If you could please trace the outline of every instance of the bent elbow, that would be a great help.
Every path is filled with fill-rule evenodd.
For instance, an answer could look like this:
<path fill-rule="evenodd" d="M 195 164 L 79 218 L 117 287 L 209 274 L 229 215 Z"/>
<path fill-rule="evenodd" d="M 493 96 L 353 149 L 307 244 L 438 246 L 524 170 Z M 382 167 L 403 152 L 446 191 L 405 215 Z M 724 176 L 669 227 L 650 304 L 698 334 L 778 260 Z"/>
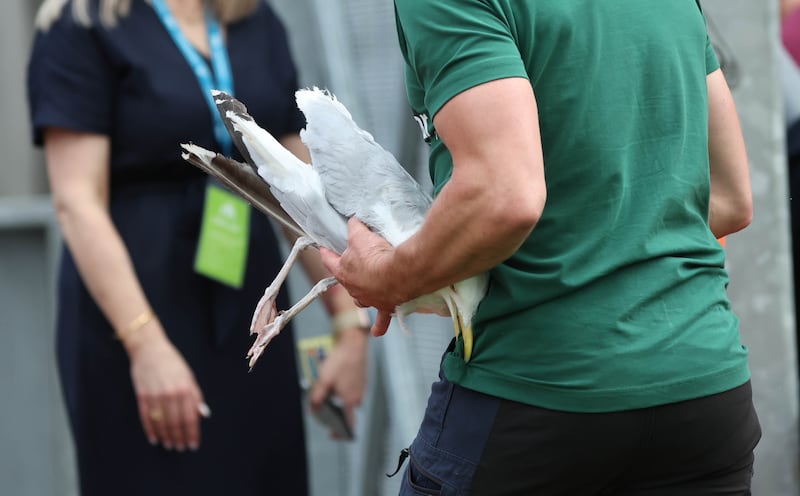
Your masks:
<path fill-rule="evenodd" d="M 752 200 L 749 196 L 736 203 L 725 208 L 712 209 L 710 217 L 710 226 L 715 236 L 719 238 L 735 233 L 744 229 L 752 223 L 754 212 Z"/>
<path fill-rule="evenodd" d="M 502 210 L 499 214 L 498 222 L 508 226 L 509 231 L 522 238 L 527 237 L 532 231 L 538 223 L 541 218 L 546 200 L 546 191 L 543 189 L 532 194 L 529 192 L 523 195 L 511 196 L 507 197 L 503 203 Z"/>
<path fill-rule="evenodd" d="M 517 224 L 520 228 L 528 231 L 532 231 L 538 223 L 542 216 L 546 199 L 543 194 L 542 196 L 532 197 L 529 199 L 519 211 L 519 215 L 517 220 Z"/>
<path fill-rule="evenodd" d="M 746 228 L 752 223 L 754 214 L 752 199 L 749 199 L 749 201 L 742 205 L 737 214 L 734 225 L 735 230 L 732 232 L 737 232 Z"/>
<path fill-rule="evenodd" d="M 70 219 L 74 216 L 75 207 L 73 203 L 61 195 L 53 194 L 51 198 L 54 214 L 58 222 L 62 227 L 66 224 L 69 224 Z"/>
<path fill-rule="evenodd" d="M 752 222 L 754 214 L 754 209 L 752 195 L 749 191 L 745 194 L 742 194 L 736 203 L 730 214 L 732 233 L 737 232 L 749 226 Z"/>

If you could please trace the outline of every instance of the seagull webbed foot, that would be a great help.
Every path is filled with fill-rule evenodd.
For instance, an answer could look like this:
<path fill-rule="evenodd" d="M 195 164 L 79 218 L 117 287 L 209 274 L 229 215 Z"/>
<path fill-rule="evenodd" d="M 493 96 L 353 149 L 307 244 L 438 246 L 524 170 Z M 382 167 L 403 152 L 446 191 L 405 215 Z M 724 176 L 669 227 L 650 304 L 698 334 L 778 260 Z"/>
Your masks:
<path fill-rule="evenodd" d="M 251 370 L 267 345 L 288 323 L 292 319 L 328 289 L 338 283 L 334 277 L 328 277 L 317 282 L 305 296 L 289 309 L 279 313 L 275 316 L 264 326 L 255 328 L 255 332 L 258 336 L 248 355 Z M 254 326 L 256 321 L 254 317 Z M 272 303 L 274 308 L 274 300 Z"/>

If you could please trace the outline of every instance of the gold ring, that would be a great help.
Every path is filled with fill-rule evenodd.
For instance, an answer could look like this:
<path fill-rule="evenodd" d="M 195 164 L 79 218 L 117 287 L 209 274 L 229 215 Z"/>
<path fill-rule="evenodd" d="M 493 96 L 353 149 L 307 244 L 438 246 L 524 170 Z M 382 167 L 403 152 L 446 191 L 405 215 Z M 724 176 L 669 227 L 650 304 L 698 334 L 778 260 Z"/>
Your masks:
<path fill-rule="evenodd" d="M 164 417 L 164 412 L 162 408 L 157 407 L 151 409 L 148 414 L 151 420 L 156 422 L 161 421 Z"/>

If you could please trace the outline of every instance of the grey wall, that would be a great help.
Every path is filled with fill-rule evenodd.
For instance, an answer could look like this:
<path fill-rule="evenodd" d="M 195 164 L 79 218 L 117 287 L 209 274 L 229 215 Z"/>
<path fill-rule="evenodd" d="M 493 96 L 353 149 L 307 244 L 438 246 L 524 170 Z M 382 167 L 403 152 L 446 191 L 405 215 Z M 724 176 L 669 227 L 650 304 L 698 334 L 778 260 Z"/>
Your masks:
<path fill-rule="evenodd" d="M 749 155 L 756 216 L 751 227 L 728 238 L 729 265 L 731 280 L 729 288 L 734 307 L 741 319 L 743 340 L 750 349 L 755 403 L 762 424 L 763 436 L 757 449 L 753 494 L 769 496 L 798 495 L 797 379 L 788 210 L 787 170 L 784 152 L 784 130 L 781 93 L 777 77 L 778 26 L 777 21 L 777 3 L 746 0 L 707 0 L 702 3 L 716 31 L 711 33 L 734 60 L 734 94 L 741 119 Z"/>
<path fill-rule="evenodd" d="M 0 494 L 27 496 L 58 495 L 70 496 L 74 494 L 75 480 L 70 440 L 57 379 L 54 355 L 52 290 L 58 236 L 48 199 L 35 197 L 0 199 L 0 397 L 0 481 Z"/>
<path fill-rule="evenodd" d="M 37 153 L 28 145 L 30 141 L 27 120 L 27 107 L 24 90 L 26 61 L 32 32 L 33 9 L 38 2 L 18 0 L 5 0 L 0 18 L 0 60 L 4 69 L 0 82 L 0 94 L 4 95 L 3 102 L 2 129 L 0 136 L 0 148 L 3 158 L 0 168 L 0 196 L 21 196 L 44 193 L 47 189 L 44 168 L 35 166 L 41 163 L 41 154 Z"/>
<path fill-rule="evenodd" d="M 0 89 L 5 97 L 0 144 L 4 156 L 0 166 L 0 399 L 0 494 L 17 496 L 74 495 L 71 447 L 55 378 L 52 327 L 52 291 L 55 230 L 47 198 L 36 195 L 46 191 L 41 155 L 29 147 L 23 80 L 30 33 L 31 10 L 39 3 L 28 0 L 6 0 L 0 22 L 0 63 L 6 69 L 0 79 Z M 743 339 L 751 351 L 755 400 L 765 434 L 757 452 L 754 494 L 766 496 L 798 495 L 797 389 L 787 208 L 788 201 L 781 115 L 781 100 L 776 79 L 777 1 L 707 0 L 702 2 L 738 65 L 735 91 L 751 161 L 757 215 L 751 228 L 729 238 L 730 293 L 742 321 Z M 330 86 L 354 111 L 354 115 L 384 143 L 413 164 L 418 152 L 404 145 L 409 123 L 395 80 L 398 61 L 390 8 L 365 8 L 376 2 L 335 0 L 272 0 L 288 24 L 301 70 L 301 83 Z M 389 434 L 410 417 L 392 390 L 391 398 L 372 393 L 360 418 L 363 437 L 379 442 L 377 447 L 368 443 L 352 445 L 335 444 L 309 419 L 312 484 L 315 495 L 392 494 L 392 484 L 384 485 L 381 473 L 392 460 L 379 451 L 384 448 L 393 454 L 407 439 L 393 439 Z M 315 308 L 299 324 L 300 335 L 324 332 L 326 325 L 321 309 Z M 385 91 L 359 95 L 359 88 L 385 85 Z M 391 387 L 376 370 L 372 387 Z M 305 288 L 302 276 L 294 275 L 297 293 Z M 387 359 L 384 348 L 375 350 L 373 358 Z M 395 331 L 397 339 L 416 339 Z M 378 461 L 364 461 L 364 452 Z"/>
<path fill-rule="evenodd" d="M 0 149 L 3 157 L 0 163 L 0 398 L 0 480 L 0 494 L 27 496 L 54 495 L 73 496 L 76 492 L 76 480 L 72 457 L 72 447 L 56 375 L 53 331 L 53 281 L 58 235 L 48 197 L 42 195 L 47 189 L 41 153 L 30 147 L 24 86 L 26 61 L 31 37 L 34 2 L 27 0 L 5 1 L 0 19 L 0 63 L 4 68 L 0 81 L 4 109 L 0 116 Z"/>

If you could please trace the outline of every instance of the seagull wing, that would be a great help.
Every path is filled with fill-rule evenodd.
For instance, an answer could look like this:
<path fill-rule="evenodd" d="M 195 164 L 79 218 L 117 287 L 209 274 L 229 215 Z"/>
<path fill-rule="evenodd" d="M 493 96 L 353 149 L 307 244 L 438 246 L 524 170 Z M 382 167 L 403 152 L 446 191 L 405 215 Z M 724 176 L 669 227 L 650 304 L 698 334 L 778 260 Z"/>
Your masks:
<path fill-rule="evenodd" d="M 346 219 L 328 203 L 322 181 L 314 168 L 300 160 L 278 142 L 269 132 L 258 126 L 242 104 L 225 93 L 215 92 L 214 97 L 223 120 L 236 145 L 242 154 L 257 173 L 268 185 L 271 192 L 286 212 L 314 242 L 340 253 L 347 247 L 347 232 Z"/>
<path fill-rule="evenodd" d="M 208 150 L 193 144 L 182 144 L 184 160 L 199 168 L 216 179 L 229 189 L 243 198 L 260 211 L 272 218 L 298 236 L 304 235 L 303 231 L 299 226 L 283 209 L 278 201 L 272 194 L 268 186 L 253 170 L 250 166 L 233 160 L 220 154 Z"/>
<path fill-rule="evenodd" d="M 249 116 L 243 104 L 223 93 L 215 92 L 214 96 L 221 116 L 236 145 L 256 175 L 243 173 L 245 166 L 192 145 L 184 145 L 185 158 L 215 177 L 268 214 L 301 231 L 316 243 L 342 253 L 347 245 L 347 217 L 356 216 L 394 245 L 399 245 L 419 229 L 432 202 L 431 198 L 391 154 L 378 145 L 370 134 L 358 127 L 345 107 L 327 92 L 315 88 L 296 92 L 298 106 L 306 117 L 307 125 L 300 135 L 312 155 L 313 167 L 298 159 Z M 456 336 L 463 333 L 465 360 L 469 360 L 472 350 L 472 318 L 486 290 L 489 274 L 483 273 L 403 304 L 396 309 L 398 317 L 419 311 L 452 315 Z M 269 321 L 266 326 L 254 324 L 259 337 L 250 353 L 252 365 L 272 338 L 292 316 L 305 307 L 302 301 L 286 312 L 286 320 L 267 309 L 274 306 L 274 296 L 300 247 L 295 245 L 287 263 L 265 293 L 257 308 L 254 322 Z M 268 191 L 262 185 L 251 184 L 255 176 L 267 183 Z M 306 302 L 320 294 L 312 292 Z M 325 280 L 327 286 L 336 280 Z"/>
<path fill-rule="evenodd" d="M 394 245 L 400 244 L 419 229 L 432 202 L 431 196 L 424 192 L 420 185 L 399 163 L 392 154 L 380 146 L 369 133 L 360 128 L 353 120 L 349 111 L 328 92 L 314 88 L 296 91 L 296 100 L 307 121 L 306 128 L 301 131 L 301 138 L 310 151 L 313 165 L 324 184 L 328 202 L 340 213 L 346 217 L 356 216 L 371 228 Z"/>
<path fill-rule="evenodd" d="M 296 92 L 297 105 L 306 116 L 307 124 L 300 137 L 310 150 L 313 164 L 324 184 L 328 200 L 340 213 L 347 217 L 355 215 L 392 244 L 399 245 L 420 228 L 433 200 L 391 154 L 380 146 L 369 133 L 359 128 L 345 107 L 327 92 L 315 88 Z M 470 359 L 473 344 L 471 320 L 485 293 L 488 281 L 488 273 L 483 273 L 400 305 L 395 311 L 402 324 L 402 316 L 416 312 L 430 312 L 452 315 L 456 337 L 463 333 L 465 361 Z"/>

